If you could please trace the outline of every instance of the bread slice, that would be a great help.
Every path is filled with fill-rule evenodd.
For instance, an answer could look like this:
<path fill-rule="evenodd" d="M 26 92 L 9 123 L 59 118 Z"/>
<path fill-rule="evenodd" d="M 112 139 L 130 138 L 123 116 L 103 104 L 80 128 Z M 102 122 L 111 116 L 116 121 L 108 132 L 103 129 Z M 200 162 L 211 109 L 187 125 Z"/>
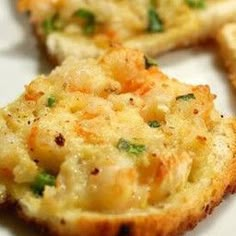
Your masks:
<path fill-rule="evenodd" d="M 236 25 L 235 23 L 231 23 L 226 25 L 218 32 L 217 39 L 220 50 L 221 55 L 223 59 L 225 65 L 228 71 L 230 80 L 231 80 L 235 88 L 236 88 Z"/>
<path fill-rule="evenodd" d="M 22 216 L 27 220 L 32 221 L 48 229 L 53 235 L 70 236 L 99 236 L 178 235 L 193 227 L 222 201 L 224 194 L 235 191 L 236 183 L 236 123 L 234 119 L 222 118 L 215 109 L 213 102 L 216 96 L 211 94 L 208 86 L 193 86 L 184 84 L 169 78 L 165 75 L 139 51 L 115 47 L 98 59 L 85 59 L 69 58 L 48 76 L 41 75 L 29 84 L 22 95 L 14 102 L 0 111 L 0 184 L 11 202 L 18 204 Z"/>
<path fill-rule="evenodd" d="M 137 1 L 129 1 L 101 0 L 95 3 L 94 1 L 50 0 L 39 1 L 33 0 L 19 0 L 19 9 L 31 12 L 31 21 L 35 29 L 37 36 L 46 49 L 50 57 L 56 62 L 60 63 L 68 56 L 72 55 L 79 58 L 96 57 L 100 55 L 112 44 L 117 43 L 121 43 L 127 47 L 139 49 L 148 55 L 155 56 L 166 51 L 195 44 L 214 36 L 217 29 L 228 22 L 236 19 L 236 0 L 176 0 L 168 1 L 164 0 L 154 1 L 147 0 Z"/>

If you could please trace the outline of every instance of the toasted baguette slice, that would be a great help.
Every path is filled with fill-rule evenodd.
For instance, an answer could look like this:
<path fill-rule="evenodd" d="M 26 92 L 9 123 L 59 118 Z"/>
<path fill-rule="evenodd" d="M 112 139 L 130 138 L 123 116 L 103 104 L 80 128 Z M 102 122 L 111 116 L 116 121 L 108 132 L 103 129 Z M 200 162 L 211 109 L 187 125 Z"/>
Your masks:
<path fill-rule="evenodd" d="M 49 229 L 52 235 L 74 236 L 161 235 L 178 235 L 193 227 L 219 204 L 226 193 L 234 191 L 236 183 L 236 143 L 235 120 L 221 117 L 214 108 L 213 100 L 215 96 L 210 93 L 208 86 L 190 86 L 168 78 L 141 53 L 135 50 L 119 48 L 113 48 L 98 60 L 69 58 L 48 76 L 41 75 L 29 84 L 21 97 L 0 112 L 0 183 L 11 201 L 17 203 L 24 218 L 37 223 Z"/>
<path fill-rule="evenodd" d="M 235 23 L 231 23 L 224 26 L 220 31 L 217 36 L 217 39 L 220 50 L 220 52 L 224 61 L 224 63 L 228 71 L 230 80 L 231 80 L 235 88 L 236 88 L 236 25 Z"/>
<path fill-rule="evenodd" d="M 150 0 L 134 1 L 125 0 L 121 1 L 109 0 L 92 1 L 52 0 L 36 1 L 38 0 L 19 0 L 19 10 L 28 10 L 31 14 L 31 21 L 35 29 L 36 34 L 46 49 L 49 55 L 56 62 L 60 63 L 67 57 L 72 55 L 79 58 L 96 57 L 102 53 L 110 45 L 117 42 L 131 48 L 139 49 L 151 56 L 155 56 L 160 53 L 177 48 L 192 45 L 214 36 L 217 29 L 229 21 L 236 20 L 236 0 L 203 0 L 206 5 L 194 5 L 185 0 L 171 0 L 173 1 L 160 0 L 155 2 L 155 6 L 150 7 Z M 81 17 L 86 27 L 89 21 L 94 23 L 92 28 L 82 28 L 85 26 L 81 22 Z M 88 29 L 93 30 L 96 24 L 96 29 L 92 35 L 88 35 Z M 77 11 L 82 9 L 82 13 Z"/>

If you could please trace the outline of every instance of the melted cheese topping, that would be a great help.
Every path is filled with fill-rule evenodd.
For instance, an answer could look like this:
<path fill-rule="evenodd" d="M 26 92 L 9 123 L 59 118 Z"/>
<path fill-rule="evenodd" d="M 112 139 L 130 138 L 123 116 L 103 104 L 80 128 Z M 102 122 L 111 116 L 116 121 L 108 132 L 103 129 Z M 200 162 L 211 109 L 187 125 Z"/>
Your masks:
<path fill-rule="evenodd" d="M 189 5 L 186 0 L 158 0 L 154 1 L 146 0 L 140 0 L 136 1 L 132 0 L 100 0 L 96 2 L 89 0 L 45 0 L 41 1 L 33 0 L 19 0 L 19 9 L 31 12 L 31 20 L 39 37 L 43 40 L 50 55 L 58 61 L 56 62 L 61 62 L 69 56 L 74 56 L 80 58 L 85 58 L 96 57 L 102 54 L 110 45 L 118 43 L 130 48 L 135 48 L 143 51 L 148 55 L 154 55 L 180 45 L 188 45 L 191 39 L 197 38 L 201 35 L 208 34 L 213 31 L 212 24 L 216 28 L 221 26 L 222 12 L 228 12 L 227 9 L 221 11 L 222 3 L 226 0 L 204 0 L 205 4 L 205 8 L 194 8 Z M 94 18 L 87 29 L 86 23 L 86 19 L 82 19 L 74 14 L 79 10 L 83 9 Z M 209 16 L 216 15 L 217 19 Z M 219 17 L 219 24 L 215 23 Z M 217 12 L 212 5 L 218 8 Z M 226 9 L 230 6 L 226 3 Z M 150 8 L 152 13 L 150 18 Z M 213 24 L 211 19 L 215 19 Z M 155 26 L 155 30 L 151 28 Z M 154 36 L 158 36 L 157 40 Z"/>
<path fill-rule="evenodd" d="M 81 29 L 78 24 L 78 23 L 73 17 L 74 13 L 81 8 L 91 11 L 95 16 L 98 24 L 102 25 L 102 29 L 96 34 L 95 40 L 100 41 L 105 37 L 117 41 L 123 40 L 147 32 L 148 22 L 148 10 L 150 7 L 150 0 L 126 1 L 128 0 L 99 0 L 94 5 L 94 1 L 76 0 L 46 0 L 42 1 L 32 0 L 21 0 L 19 5 L 21 10 L 22 9 L 31 11 L 32 20 L 41 27 L 42 22 L 46 19 L 56 14 L 59 14 L 60 18 L 66 25 L 63 30 L 66 33 L 74 33 L 81 34 Z M 185 0 L 159 0 L 155 2 L 157 12 L 163 22 L 165 30 L 167 29 L 185 24 L 193 17 L 191 8 L 186 4 Z M 41 28 L 40 32 L 43 33 Z"/>
<path fill-rule="evenodd" d="M 197 174 L 198 167 L 205 163 L 204 159 L 208 154 L 213 135 L 212 130 L 219 120 L 219 115 L 214 111 L 213 104 L 214 96 L 210 94 L 208 86 L 189 86 L 168 78 L 155 67 L 145 68 L 145 62 L 143 54 L 137 51 L 124 49 L 114 49 L 98 60 L 80 60 L 73 58 L 66 60 L 62 66 L 57 68 L 48 76 L 40 76 L 26 87 L 25 93 L 16 101 L 1 111 L 0 122 L 0 183 L 4 184 L 11 195 L 22 203 L 30 205 L 33 210 L 40 212 L 45 216 L 52 213 L 61 212 L 65 209 L 78 209 L 105 212 L 124 212 L 134 209 L 138 209 L 158 204 L 184 187 L 190 181 L 194 181 Z M 32 192 L 30 187 L 36 176 L 42 169 L 56 176 L 56 186 L 47 186 L 42 196 L 38 198 Z M 130 150 L 120 144 L 122 140 L 133 144 Z M 150 121 L 158 122 L 159 127 L 150 127 Z M 53 103 L 49 103 L 49 98 L 53 99 Z"/>

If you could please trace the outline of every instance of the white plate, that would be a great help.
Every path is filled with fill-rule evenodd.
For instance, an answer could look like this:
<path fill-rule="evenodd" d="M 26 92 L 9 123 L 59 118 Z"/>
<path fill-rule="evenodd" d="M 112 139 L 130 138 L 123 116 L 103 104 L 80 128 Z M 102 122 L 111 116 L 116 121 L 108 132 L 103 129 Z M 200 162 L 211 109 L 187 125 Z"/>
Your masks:
<path fill-rule="evenodd" d="M 19 16 L 15 9 L 15 1 L 11 0 L 0 0 L 0 67 L 1 75 L 0 82 L 0 106 L 4 106 L 9 102 L 13 100 L 23 91 L 24 87 L 36 74 L 41 73 L 48 72 L 48 67 L 47 62 L 40 60 L 39 54 L 37 53 L 35 41 L 31 34 L 26 17 Z M 221 111 L 225 116 L 236 115 L 236 98 L 231 87 L 230 87 L 217 56 L 214 52 L 214 48 L 193 48 L 195 49 L 183 50 L 167 54 L 158 59 L 159 64 L 167 74 L 188 83 L 197 84 L 209 84 L 212 90 L 217 96 L 216 103 L 217 109 Z M 189 236 L 236 236 L 236 226 L 235 222 L 236 212 L 236 199 L 232 196 L 226 199 L 214 212 L 213 214 L 197 226 L 193 232 L 186 234 Z M 35 232 L 22 222 L 8 212 L 5 211 L 0 213 L 0 236 L 38 236 Z"/>

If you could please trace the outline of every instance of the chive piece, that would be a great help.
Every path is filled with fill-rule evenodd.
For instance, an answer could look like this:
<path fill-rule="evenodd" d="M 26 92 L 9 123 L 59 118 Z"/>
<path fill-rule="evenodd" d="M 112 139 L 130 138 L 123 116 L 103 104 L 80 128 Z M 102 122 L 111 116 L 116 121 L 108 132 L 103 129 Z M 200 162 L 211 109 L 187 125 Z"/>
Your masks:
<path fill-rule="evenodd" d="M 117 147 L 119 150 L 123 150 L 128 151 L 130 147 L 130 145 L 129 141 L 126 140 L 122 138 L 120 138 L 118 142 Z"/>
<path fill-rule="evenodd" d="M 122 150 L 125 151 L 130 154 L 138 155 L 144 152 L 146 149 L 145 145 L 140 144 L 136 144 L 129 142 L 129 141 L 122 138 L 120 138 L 117 145 L 117 148 L 122 151 Z"/>
<path fill-rule="evenodd" d="M 147 31 L 152 33 L 159 32 L 163 32 L 164 28 L 163 30 L 163 23 L 156 11 L 155 8 L 151 7 L 150 7 L 148 11 L 148 26 Z"/>
<path fill-rule="evenodd" d="M 178 96 L 177 95 L 176 100 L 180 100 L 187 101 L 191 99 L 196 99 L 195 95 L 193 93 L 189 93 L 189 94 Z"/>
<path fill-rule="evenodd" d="M 56 14 L 44 20 L 42 24 L 43 29 L 46 35 L 47 35 L 53 32 L 54 31 L 58 30 L 62 28 L 62 23 L 59 18 L 58 14 Z"/>
<path fill-rule="evenodd" d="M 145 68 L 148 69 L 153 66 L 156 67 L 157 65 L 156 60 L 152 58 L 145 56 L 144 55 L 145 64 Z"/>
<path fill-rule="evenodd" d="M 55 186 L 56 179 L 55 176 L 49 174 L 44 171 L 40 173 L 36 176 L 36 177 L 34 181 L 31 186 L 31 189 L 35 195 L 42 196 L 45 188 L 47 186 Z"/>
<path fill-rule="evenodd" d="M 47 101 L 47 106 L 51 108 L 52 107 L 54 106 L 56 102 L 56 98 L 54 96 L 50 96 Z"/>
<path fill-rule="evenodd" d="M 151 128 L 157 128 L 161 126 L 159 122 L 155 120 L 151 120 L 153 121 L 149 121 L 148 124 Z"/>
<path fill-rule="evenodd" d="M 206 5 L 205 0 L 185 0 L 185 1 L 188 5 L 189 6 L 192 8 L 196 8 L 201 9 L 205 8 Z"/>
<path fill-rule="evenodd" d="M 55 30 L 52 18 L 47 18 L 49 19 L 45 19 L 42 24 L 45 34 L 47 35 Z"/>
<path fill-rule="evenodd" d="M 74 14 L 74 16 L 75 16 L 82 19 L 84 22 L 83 29 L 82 27 L 84 34 L 89 35 L 93 34 L 95 31 L 95 15 L 90 11 L 86 9 L 81 8 L 77 10 Z"/>

